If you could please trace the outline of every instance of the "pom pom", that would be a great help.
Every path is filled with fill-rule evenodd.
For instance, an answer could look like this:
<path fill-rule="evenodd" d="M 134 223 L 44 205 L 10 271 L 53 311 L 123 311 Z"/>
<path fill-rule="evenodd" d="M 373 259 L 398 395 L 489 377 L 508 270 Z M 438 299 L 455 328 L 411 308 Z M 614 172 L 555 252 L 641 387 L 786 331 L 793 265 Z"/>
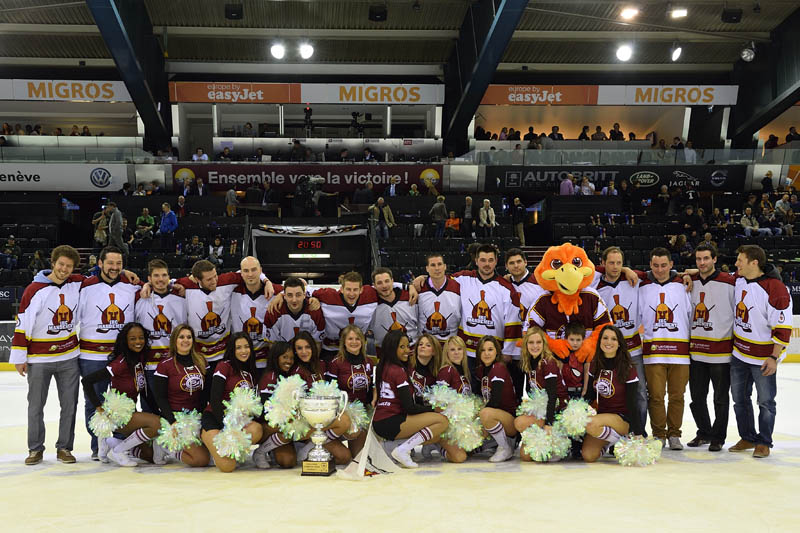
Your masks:
<path fill-rule="evenodd" d="M 326 397 L 339 397 L 341 393 L 337 383 L 333 381 L 319 380 L 313 383 L 308 393 L 313 396 Z"/>
<path fill-rule="evenodd" d="M 117 427 L 109 417 L 107 413 L 103 411 L 96 411 L 89 421 L 89 427 L 93 434 L 99 438 L 107 438 L 113 436 L 113 432 Z"/>
<path fill-rule="evenodd" d="M 237 387 L 231 392 L 229 400 L 222 402 L 226 409 L 226 413 L 233 411 L 240 413 L 244 416 L 252 418 L 260 415 L 263 410 L 263 406 L 258 395 L 254 389 L 243 387 Z"/>
<path fill-rule="evenodd" d="M 161 427 L 156 442 L 169 451 L 175 453 L 201 442 L 199 438 L 201 427 L 201 415 L 195 410 L 190 411 L 178 412 L 174 413 L 175 421 L 172 425 L 165 419 L 161 418 Z"/>
<path fill-rule="evenodd" d="M 448 442 L 468 452 L 472 451 L 480 447 L 484 440 L 483 429 L 479 419 L 476 417 L 471 419 L 461 420 L 451 423 L 447 430 L 442 434 L 442 438 Z"/>
<path fill-rule="evenodd" d="M 241 429 L 235 428 L 227 427 L 214 436 L 213 443 L 216 448 L 218 453 L 223 457 L 228 457 L 242 463 L 247 459 L 252 444 L 250 434 Z"/>
<path fill-rule="evenodd" d="M 517 410 L 516 415 L 519 416 L 525 415 L 534 417 L 539 420 L 544 420 L 546 417 L 549 397 L 546 391 L 541 389 L 535 389 L 530 394 L 525 396 Z"/>
<path fill-rule="evenodd" d="M 370 416 L 362 402 L 358 400 L 352 402 L 349 402 L 345 412 L 349 417 L 351 421 L 351 426 L 350 433 L 355 433 L 358 431 L 368 429 L 370 421 Z"/>
<path fill-rule="evenodd" d="M 614 445 L 614 454 L 618 461 L 623 466 L 647 466 L 653 464 L 661 457 L 662 449 L 662 445 L 660 440 L 650 437 L 646 438 L 639 436 L 623 437 Z"/>
<path fill-rule="evenodd" d="M 561 430 L 566 436 L 573 438 L 578 438 L 584 435 L 586 426 L 595 412 L 584 399 L 573 399 L 568 402 L 567 407 L 557 417 Z"/>
<path fill-rule="evenodd" d="M 559 460 L 565 457 L 569 454 L 571 447 L 571 442 L 569 438 L 562 434 L 557 426 L 553 426 L 549 433 L 534 423 L 522 433 L 522 446 L 525 452 L 530 456 L 533 461 L 543 462 Z"/>
<path fill-rule="evenodd" d="M 311 428 L 310 426 L 303 417 L 297 417 L 279 426 L 281 433 L 288 439 L 295 441 L 305 439 Z"/>
<path fill-rule="evenodd" d="M 111 421 L 115 424 L 115 429 L 127 425 L 136 409 L 135 402 L 126 395 L 113 389 L 110 389 L 104 393 L 103 410 Z"/>
<path fill-rule="evenodd" d="M 481 404 L 473 397 L 464 395 L 445 385 L 434 385 L 426 390 L 423 394 L 424 400 L 448 418 L 449 428 L 442 434 L 442 438 L 454 445 L 466 451 L 472 451 L 481 445 L 484 440 L 482 426 L 477 417 Z"/>
<path fill-rule="evenodd" d="M 458 396 L 460 396 L 458 392 L 446 385 L 438 385 L 438 384 L 430 387 L 423 392 L 423 398 L 429 405 L 435 409 L 443 409 L 455 401 Z"/>
<path fill-rule="evenodd" d="M 556 459 L 560 460 L 570 455 L 572 447 L 572 440 L 562 432 L 560 427 L 552 426 L 550 434 L 551 442 L 551 446 L 553 454 L 551 460 Z"/>
<path fill-rule="evenodd" d="M 273 390 L 272 395 L 265 405 L 265 419 L 270 426 L 279 428 L 289 423 L 295 418 L 299 416 L 298 403 L 296 399 L 295 390 L 299 396 L 304 393 L 306 388 L 306 382 L 298 375 L 293 375 L 288 378 L 280 377 Z"/>

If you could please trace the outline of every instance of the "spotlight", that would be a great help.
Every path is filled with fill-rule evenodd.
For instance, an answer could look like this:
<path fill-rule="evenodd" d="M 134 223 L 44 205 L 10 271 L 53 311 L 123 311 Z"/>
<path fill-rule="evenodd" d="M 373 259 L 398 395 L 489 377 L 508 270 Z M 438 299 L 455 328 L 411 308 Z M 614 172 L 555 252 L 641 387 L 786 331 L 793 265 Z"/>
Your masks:
<path fill-rule="evenodd" d="M 741 59 L 746 62 L 752 62 L 756 54 L 754 42 L 752 42 L 741 50 L 740 55 Z"/>
<path fill-rule="evenodd" d="M 620 16 L 626 20 L 630 20 L 636 17 L 639 13 L 639 9 L 635 7 L 625 7 L 621 12 Z"/>
<path fill-rule="evenodd" d="M 314 53 L 314 49 L 312 45 L 308 43 L 301 43 L 298 49 L 300 55 L 302 59 L 307 59 L 311 58 Z"/>
<path fill-rule="evenodd" d="M 680 57 L 682 52 L 682 48 L 679 43 L 674 43 L 671 50 L 671 59 L 673 62 L 677 61 Z"/>
<path fill-rule="evenodd" d="M 285 46 L 279 43 L 271 45 L 270 51 L 271 55 L 276 59 L 283 59 L 285 55 Z"/>
<path fill-rule="evenodd" d="M 685 8 L 674 8 L 670 13 L 671 18 L 675 19 L 678 18 L 683 18 L 687 16 L 689 11 Z"/>
<path fill-rule="evenodd" d="M 618 47 L 616 53 L 616 57 L 621 61 L 625 62 L 631 59 L 633 51 L 630 45 L 625 44 Z"/>

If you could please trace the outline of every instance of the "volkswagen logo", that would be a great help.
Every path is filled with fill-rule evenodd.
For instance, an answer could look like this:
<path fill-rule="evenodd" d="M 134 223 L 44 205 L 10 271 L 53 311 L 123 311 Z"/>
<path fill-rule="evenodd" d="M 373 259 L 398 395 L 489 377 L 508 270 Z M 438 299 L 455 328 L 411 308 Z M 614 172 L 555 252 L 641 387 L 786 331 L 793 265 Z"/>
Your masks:
<path fill-rule="evenodd" d="M 90 180 L 93 185 L 99 188 L 103 188 L 107 187 L 111 184 L 112 180 L 112 175 L 107 169 L 98 167 L 92 170 L 90 174 Z"/>

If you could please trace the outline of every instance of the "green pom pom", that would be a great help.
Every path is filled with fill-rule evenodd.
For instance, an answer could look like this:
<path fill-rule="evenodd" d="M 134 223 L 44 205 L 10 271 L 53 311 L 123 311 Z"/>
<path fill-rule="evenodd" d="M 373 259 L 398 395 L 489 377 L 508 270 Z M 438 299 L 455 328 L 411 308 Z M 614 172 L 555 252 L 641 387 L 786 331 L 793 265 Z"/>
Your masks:
<path fill-rule="evenodd" d="M 313 396 L 326 397 L 338 397 L 341 393 L 339 388 L 337 382 L 319 380 L 313 383 L 308 393 Z"/>
<path fill-rule="evenodd" d="M 297 396 L 301 396 L 305 393 L 306 387 L 306 382 L 298 375 L 294 375 L 287 378 L 281 376 L 275 386 L 271 397 L 265 404 L 264 408 L 266 421 L 271 427 L 280 428 L 292 422 L 294 418 L 299 417 L 299 402 L 296 398 L 295 391 L 297 391 Z"/>
<path fill-rule="evenodd" d="M 104 393 L 103 410 L 111 421 L 115 424 L 115 429 L 127 425 L 136 409 L 135 402 L 126 395 L 113 389 L 110 389 Z"/>
<path fill-rule="evenodd" d="M 99 438 L 107 438 L 113 436 L 113 432 L 117 427 L 106 412 L 96 411 L 91 418 L 89 422 L 89 427 L 93 434 Z"/>
<path fill-rule="evenodd" d="M 557 420 L 563 433 L 567 436 L 573 438 L 578 438 L 584 435 L 586 426 L 595 412 L 585 400 L 576 398 L 569 401 L 566 408 L 557 416 Z"/>
<path fill-rule="evenodd" d="M 175 453 L 201 442 L 199 437 L 201 429 L 201 415 L 196 409 L 191 411 L 174 412 L 175 421 L 172 425 L 166 419 L 161 419 L 161 427 L 156 442 L 169 451 Z"/>
<path fill-rule="evenodd" d="M 482 426 L 477 418 L 481 403 L 476 402 L 475 397 L 464 395 L 445 385 L 434 385 L 426 390 L 423 394 L 424 400 L 447 417 L 449 424 L 448 429 L 442 434 L 442 438 L 448 442 L 466 451 L 472 451 L 481 445 L 484 440 Z"/>
<path fill-rule="evenodd" d="M 225 428 L 216 435 L 213 440 L 214 445 L 221 456 L 230 458 L 243 463 L 249 455 L 252 443 L 250 434 L 241 429 Z"/>
<path fill-rule="evenodd" d="M 525 396 L 517 410 L 516 415 L 521 416 L 525 415 L 534 417 L 539 420 L 543 420 L 546 418 L 547 410 L 547 406 L 549 398 L 547 392 L 541 389 L 535 389 L 530 394 Z"/>
<path fill-rule="evenodd" d="M 351 428 L 350 433 L 354 433 L 358 431 L 368 429 L 370 421 L 370 416 L 362 402 L 358 400 L 349 403 L 345 411 L 351 421 Z"/>
<path fill-rule="evenodd" d="M 298 417 L 291 420 L 279 426 L 279 429 L 284 436 L 292 441 L 303 440 L 311 429 L 310 425 L 302 417 Z"/>
<path fill-rule="evenodd" d="M 614 446 L 614 454 L 618 461 L 623 466 L 647 466 L 655 463 L 661 457 L 662 445 L 660 440 L 650 437 L 646 438 L 639 436 L 634 436 L 630 437 L 622 437 Z"/>
<path fill-rule="evenodd" d="M 231 392 L 229 400 L 222 402 L 227 412 L 237 412 L 242 414 L 243 416 L 252 418 L 261 414 L 263 410 L 263 406 L 258 395 L 255 390 L 247 387 L 237 387 Z"/>

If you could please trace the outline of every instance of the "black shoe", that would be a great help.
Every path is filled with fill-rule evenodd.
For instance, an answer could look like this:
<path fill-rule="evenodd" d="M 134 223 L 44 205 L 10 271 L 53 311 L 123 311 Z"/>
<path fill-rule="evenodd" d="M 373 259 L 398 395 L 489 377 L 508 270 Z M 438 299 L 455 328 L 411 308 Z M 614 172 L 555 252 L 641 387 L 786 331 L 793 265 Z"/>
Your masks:
<path fill-rule="evenodd" d="M 697 447 L 709 444 L 710 441 L 701 438 L 701 437 L 697 436 L 692 440 L 687 443 L 687 446 L 692 447 Z"/>
<path fill-rule="evenodd" d="M 720 442 L 711 442 L 711 443 L 708 449 L 711 452 L 717 452 L 722 450 L 723 446 L 724 443 Z"/>

